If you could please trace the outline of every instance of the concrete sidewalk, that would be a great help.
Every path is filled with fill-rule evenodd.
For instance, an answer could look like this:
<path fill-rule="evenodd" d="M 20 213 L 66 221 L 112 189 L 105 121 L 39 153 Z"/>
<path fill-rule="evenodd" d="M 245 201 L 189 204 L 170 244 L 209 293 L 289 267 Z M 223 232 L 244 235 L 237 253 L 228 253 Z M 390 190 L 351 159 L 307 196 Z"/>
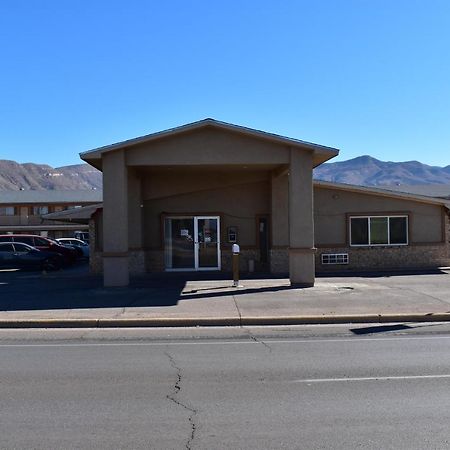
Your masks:
<path fill-rule="evenodd" d="M 34 327 L 120 327 L 143 326 L 230 326 L 320 323 L 438 321 L 450 320 L 450 270 L 438 270 L 427 273 L 403 274 L 376 274 L 355 276 L 318 278 L 315 287 L 305 289 L 291 288 L 288 279 L 260 279 L 242 280 L 240 288 L 232 288 L 231 281 L 224 279 L 192 280 L 185 276 L 137 277 L 129 288 L 102 288 L 100 277 L 76 270 L 44 275 L 40 274 L 0 272 L 0 328 Z"/>

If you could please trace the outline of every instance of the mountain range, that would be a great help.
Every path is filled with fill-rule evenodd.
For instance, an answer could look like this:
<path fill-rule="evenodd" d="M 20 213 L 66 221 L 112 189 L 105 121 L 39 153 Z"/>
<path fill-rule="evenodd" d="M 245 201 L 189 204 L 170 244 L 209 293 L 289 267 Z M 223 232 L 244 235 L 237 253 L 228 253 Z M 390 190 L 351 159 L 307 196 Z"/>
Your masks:
<path fill-rule="evenodd" d="M 370 156 L 366 155 L 347 160 L 347 161 L 327 163 L 323 164 L 314 170 L 314 178 L 320 180 L 357 185 L 370 186 L 392 186 L 430 184 L 450 184 L 450 165 L 444 167 L 430 166 L 417 161 L 397 162 L 386 162 L 378 160 Z"/>
<path fill-rule="evenodd" d="M 398 190 L 403 185 L 450 185 L 450 165 L 445 167 L 429 166 L 416 161 L 400 162 L 385 162 L 366 155 L 345 161 L 327 163 L 323 164 L 314 170 L 314 179 L 342 183 L 369 186 L 396 186 Z M 0 190 L 81 190 L 102 189 L 102 173 L 88 164 L 79 164 L 54 168 L 44 164 L 26 163 L 22 164 L 7 160 L 0 160 Z"/>
<path fill-rule="evenodd" d="M 88 164 L 81 164 L 65 166 L 56 168 L 43 164 L 27 163 L 21 164 L 14 161 L 6 160 L 0 160 L 0 190 L 81 190 L 102 189 L 102 173 Z"/>

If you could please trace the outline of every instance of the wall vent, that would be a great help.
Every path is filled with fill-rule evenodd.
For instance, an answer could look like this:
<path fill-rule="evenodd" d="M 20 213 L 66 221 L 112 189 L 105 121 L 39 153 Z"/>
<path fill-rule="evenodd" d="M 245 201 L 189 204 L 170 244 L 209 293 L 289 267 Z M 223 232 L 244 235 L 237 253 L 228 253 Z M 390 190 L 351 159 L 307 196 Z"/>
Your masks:
<path fill-rule="evenodd" d="M 322 254 L 321 257 L 321 263 L 324 265 L 339 265 L 348 264 L 349 262 L 349 257 L 348 253 L 338 253 L 334 254 Z"/>

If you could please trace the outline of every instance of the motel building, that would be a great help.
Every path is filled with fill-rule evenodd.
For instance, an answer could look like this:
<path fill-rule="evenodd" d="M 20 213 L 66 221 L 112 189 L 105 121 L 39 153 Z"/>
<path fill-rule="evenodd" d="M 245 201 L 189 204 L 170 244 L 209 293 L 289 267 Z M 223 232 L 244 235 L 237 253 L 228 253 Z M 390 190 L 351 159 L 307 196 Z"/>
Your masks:
<path fill-rule="evenodd" d="M 317 181 L 313 181 L 313 169 L 338 155 L 337 149 L 217 121 L 212 119 L 205 120 L 85 152 L 80 155 L 82 159 L 103 172 L 103 204 L 93 209 L 88 219 L 91 235 L 91 270 L 104 272 L 104 286 L 126 286 L 131 274 L 172 271 L 231 271 L 232 243 L 239 244 L 241 252 L 241 270 L 288 275 L 293 286 L 313 286 L 316 272 L 352 270 L 397 269 L 449 266 L 449 205 L 445 200 L 371 188 Z"/>

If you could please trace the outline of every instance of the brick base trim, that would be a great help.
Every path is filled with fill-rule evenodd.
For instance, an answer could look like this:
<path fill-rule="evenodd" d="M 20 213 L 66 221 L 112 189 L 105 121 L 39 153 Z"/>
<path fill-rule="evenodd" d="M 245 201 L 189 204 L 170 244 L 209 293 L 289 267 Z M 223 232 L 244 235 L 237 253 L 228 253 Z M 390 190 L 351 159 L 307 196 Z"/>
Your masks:
<path fill-rule="evenodd" d="M 319 248 L 316 255 L 316 271 L 325 272 L 332 272 L 349 270 L 371 270 L 390 269 L 423 268 L 446 266 L 450 265 L 450 254 L 448 244 L 435 244 L 415 246 L 383 247 L 376 247 L 360 248 L 350 247 L 328 248 Z M 321 262 L 321 255 L 330 253 L 348 253 L 349 257 L 349 263 L 344 265 L 323 265 Z"/>

